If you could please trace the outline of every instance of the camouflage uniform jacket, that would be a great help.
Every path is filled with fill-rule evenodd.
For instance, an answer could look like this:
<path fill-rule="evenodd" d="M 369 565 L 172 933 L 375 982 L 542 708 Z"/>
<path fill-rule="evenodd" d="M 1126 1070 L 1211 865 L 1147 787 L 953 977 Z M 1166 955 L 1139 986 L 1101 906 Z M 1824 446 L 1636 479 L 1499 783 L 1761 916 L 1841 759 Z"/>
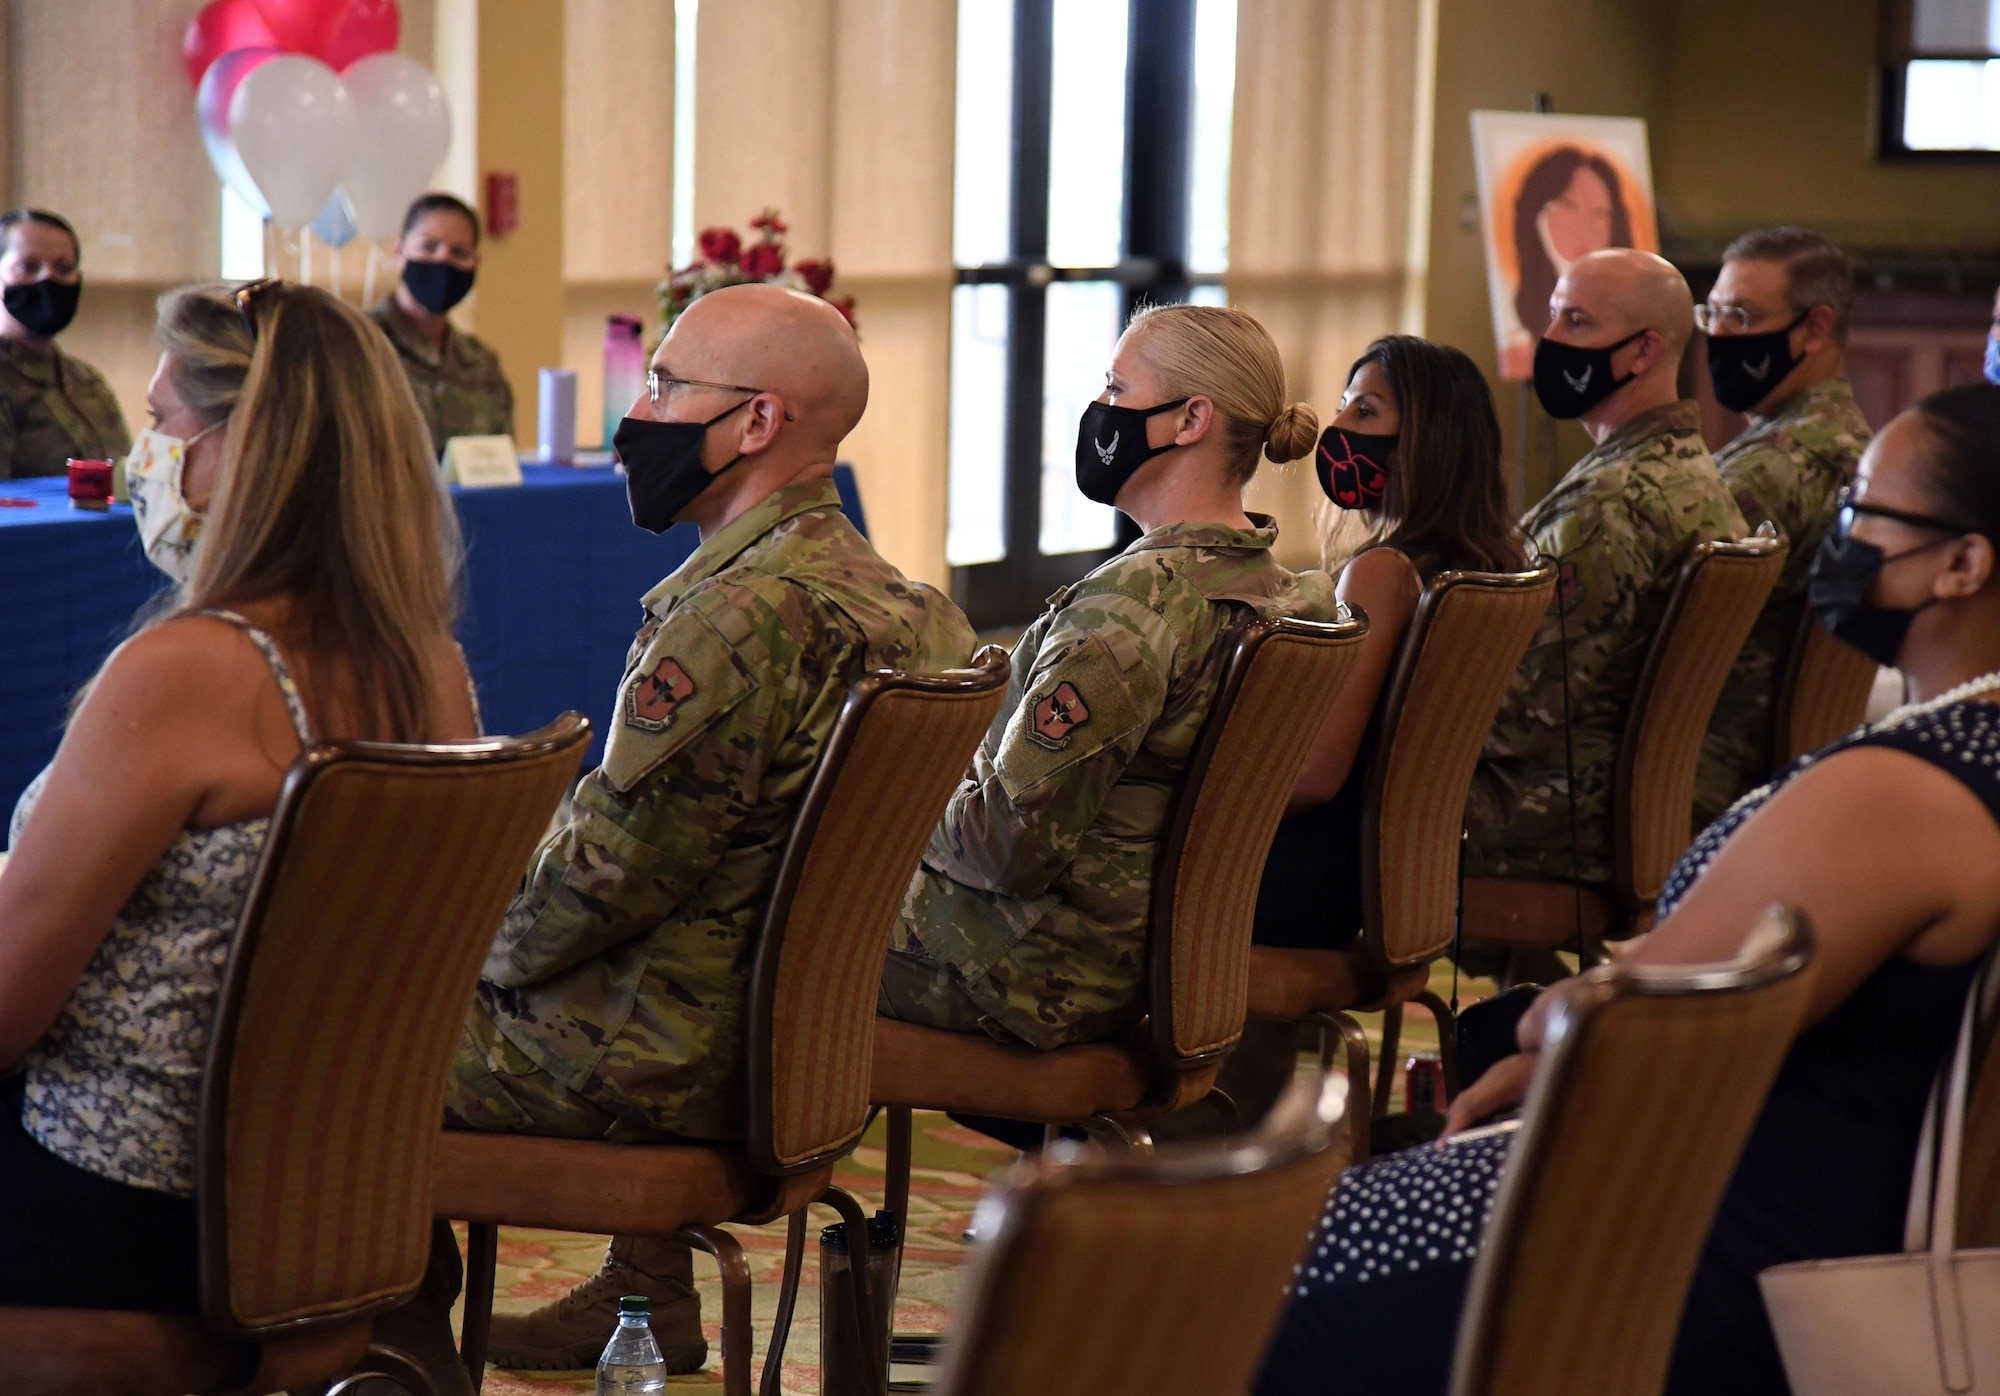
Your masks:
<path fill-rule="evenodd" d="M 1871 432 L 1846 380 L 1833 378 L 1808 386 L 1790 397 L 1771 417 L 1759 419 L 1716 454 L 1717 468 L 1752 529 L 1768 519 L 1788 541 L 1790 549 L 1783 573 L 1724 686 L 1705 742 L 1697 779 L 1695 827 L 1705 827 L 1739 796 L 1771 774 L 1775 697 L 1804 611 L 1808 572 L 1820 540 L 1833 521 L 1836 491 L 1852 481 Z"/>
<path fill-rule="evenodd" d="M 707 1139 L 740 1139 L 743 1128 L 746 1000 L 758 929 L 796 811 L 851 685 L 875 668 L 935 671 L 966 665 L 976 640 L 961 612 L 936 590 L 908 580 L 879 556 L 842 515 L 832 481 L 815 479 L 782 488 L 704 541 L 687 562 L 643 599 L 649 617 L 632 647 L 601 766 L 581 779 L 569 817 L 539 850 L 485 964 L 479 995 L 501 1033 L 563 1085 L 646 1130 Z"/>
<path fill-rule="evenodd" d="M 1155 529 L 1084 580 L 1058 593 L 1013 650 L 1008 696 L 929 844 L 904 906 L 894 944 L 947 966 L 996 1025 L 1040 1049 L 1108 1037 L 1140 1015 L 1152 873 L 1180 779 L 1212 700 L 1219 674 L 1218 640 L 1247 611 L 1327 620 L 1338 612 L 1331 579 L 1323 573 L 1291 574 L 1270 556 L 1276 525 L 1258 518 L 1252 531 L 1194 522 Z"/>
<path fill-rule="evenodd" d="M 513 395 L 496 353 L 476 337 L 449 327 L 442 345 L 434 348 L 391 295 L 379 302 L 370 313 L 394 344 L 438 453 L 452 436 L 513 434 Z"/>
<path fill-rule="evenodd" d="M 65 475 L 68 458 L 121 460 L 130 450 L 131 438 L 116 399 L 105 379 L 94 368 L 54 347 L 43 349 L 0 338 L 0 478 Z"/>
<path fill-rule="evenodd" d="M 1646 413 L 1616 430 L 1580 460 L 1522 522 L 1534 550 L 1560 559 L 1558 598 L 1538 629 L 1502 705 L 1474 778 L 1467 809 L 1469 874 L 1528 878 L 1566 878 L 1571 875 L 1570 817 L 1565 775 L 1563 676 L 1566 631 L 1581 876 L 1598 883 L 1612 878 L 1611 795 L 1618 745 L 1639 671 L 1681 562 L 1695 541 L 1742 537 L 1747 528 L 1699 434 L 1697 406 L 1684 400 Z"/>

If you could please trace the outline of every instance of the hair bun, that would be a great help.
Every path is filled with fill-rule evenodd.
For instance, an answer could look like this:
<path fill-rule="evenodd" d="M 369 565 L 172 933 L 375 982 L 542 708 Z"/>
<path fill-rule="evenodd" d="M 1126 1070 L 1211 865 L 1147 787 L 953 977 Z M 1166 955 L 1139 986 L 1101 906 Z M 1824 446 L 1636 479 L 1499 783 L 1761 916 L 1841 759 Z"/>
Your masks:
<path fill-rule="evenodd" d="M 1290 462 L 1305 456 L 1312 450 L 1320 431 L 1315 411 L 1308 403 L 1295 402 L 1284 407 L 1268 428 L 1264 438 L 1264 456 L 1274 463 Z"/>

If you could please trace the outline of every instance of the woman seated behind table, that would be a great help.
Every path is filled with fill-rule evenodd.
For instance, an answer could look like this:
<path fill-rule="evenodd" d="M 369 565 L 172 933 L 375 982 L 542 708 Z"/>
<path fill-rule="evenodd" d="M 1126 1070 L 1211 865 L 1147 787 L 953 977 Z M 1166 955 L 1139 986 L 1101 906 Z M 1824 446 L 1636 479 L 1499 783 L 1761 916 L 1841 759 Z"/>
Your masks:
<path fill-rule="evenodd" d="M 1246 612 L 1330 620 L 1339 607 L 1325 573 L 1292 574 L 1272 559 L 1275 524 L 1243 511 L 1242 492 L 1264 458 L 1289 461 L 1311 449 L 1317 426 L 1309 406 L 1285 403 L 1284 365 L 1270 336 L 1255 319 L 1231 308 L 1173 305 L 1138 312 L 1116 346 L 1103 393 L 1083 412 L 1076 448 L 1077 486 L 1086 497 L 1119 508 L 1146 532 L 1123 553 L 1055 597 L 1014 648 L 1009 697 L 934 833 L 908 894 L 884 973 L 883 1013 L 961 1032 L 984 1030 L 1043 1049 L 1109 1037 L 1139 1016 L 1152 868 L 1174 794 L 1216 690 L 1218 642 Z"/>
<path fill-rule="evenodd" d="M 415 405 L 387 345 L 365 318 L 322 291 L 259 282 L 233 295 L 225 288 L 187 287 L 162 297 L 158 322 L 163 355 L 148 397 L 154 423 L 132 455 L 154 506 L 173 511 L 179 538 L 200 520 L 191 574 L 171 605 L 111 655 L 78 705 L 53 762 L 22 796 L 11 826 L 11 855 L 0 875 L 0 1068 L 13 1074 L 0 1089 L 0 1233 L 9 1238 L 0 1303 L 196 1313 L 195 1131 L 204 1052 L 220 974 L 286 769 L 314 739 L 463 740 L 476 735 L 468 678 L 450 628 L 456 534 Z M 347 511 L 364 510 L 373 523 L 358 529 Z"/>
<path fill-rule="evenodd" d="M 496 352 L 478 338 L 451 325 L 446 316 L 473 289 L 480 260 L 480 225 L 474 209 L 452 195 L 432 192 L 411 203 L 394 250 L 400 260 L 397 286 L 368 313 L 388 336 L 407 375 L 437 454 L 455 436 L 513 434 L 513 396 Z"/>
<path fill-rule="evenodd" d="M 1834 635 L 1905 674 L 1912 703 L 1818 752 L 1738 803 L 1694 842 L 1661 893 L 1659 926 L 1630 953 L 1638 963 L 1683 964 L 1729 960 L 1761 911 L 1775 903 L 1802 908 L 1818 939 L 1806 1028 L 1791 1049 L 1718 1210 L 1682 1319 L 1667 1391 L 1781 1396 L 1788 1388 L 1756 1284 L 1758 1271 L 1789 1261 L 1898 1251 L 1920 1124 L 1930 1086 L 1955 1036 L 1962 1003 L 2000 922 L 2000 584 L 1994 580 L 2000 529 L 2000 388 L 1979 383 L 1934 394 L 1891 422 L 1865 452 L 1851 501 L 1816 556 L 1810 604 Z M 1455 1324 L 1512 1133 L 1504 1131 L 1392 1156 L 1351 1171 L 1337 1187 L 1256 1389 L 1264 1396 L 1298 1392 L 1444 1392 Z M 1519 1055 L 1505 1059 L 1464 1090 L 1449 1110 L 1449 1135 L 1519 1103 L 1527 1092 L 1549 1002 L 1545 994 L 1518 1024 Z"/>
<path fill-rule="evenodd" d="M 0 479 L 64 475 L 69 459 L 117 459 L 129 449 L 130 437 L 114 394 L 96 369 L 58 349 L 54 339 L 74 320 L 81 294 L 80 243 L 73 227 L 59 215 L 39 209 L 17 208 L 0 216 Z"/>

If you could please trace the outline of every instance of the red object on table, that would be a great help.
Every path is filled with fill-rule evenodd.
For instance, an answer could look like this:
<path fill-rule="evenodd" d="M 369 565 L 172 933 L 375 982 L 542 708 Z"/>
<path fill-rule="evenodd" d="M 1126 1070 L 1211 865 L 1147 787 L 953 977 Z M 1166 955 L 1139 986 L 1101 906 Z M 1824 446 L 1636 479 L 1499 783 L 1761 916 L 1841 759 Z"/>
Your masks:
<path fill-rule="evenodd" d="M 68 460 L 68 493 L 73 507 L 98 510 L 109 509 L 113 491 L 112 483 L 113 462 L 105 460 L 72 459 Z"/>
<path fill-rule="evenodd" d="M 1411 1113 L 1442 1111 L 1447 1101 L 1441 1056 L 1437 1053 L 1421 1052 L 1410 1056 L 1405 1064 L 1405 1110 Z"/>
<path fill-rule="evenodd" d="M 518 175 L 510 171 L 488 171 L 485 177 L 486 206 L 485 210 L 486 232 L 499 237 L 517 229 L 519 221 L 518 194 Z"/>

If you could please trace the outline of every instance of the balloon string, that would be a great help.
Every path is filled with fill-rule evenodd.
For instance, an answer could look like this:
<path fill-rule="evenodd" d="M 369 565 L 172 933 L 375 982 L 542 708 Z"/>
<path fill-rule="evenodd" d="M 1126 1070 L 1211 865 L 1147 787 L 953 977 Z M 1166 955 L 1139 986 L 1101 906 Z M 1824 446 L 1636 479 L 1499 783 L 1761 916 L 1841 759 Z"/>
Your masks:
<path fill-rule="evenodd" d="M 378 243 L 371 242 L 368 247 L 364 270 L 362 299 L 364 307 L 372 307 L 375 300 L 375 285 L 380 248 Z"/>
<path fill-rule="evenodd" d="M 313 235 L 309 226 L 301 229 L 299 233 L 299 260 L 301 284 L 309 287 L 313 285 L 312 260 Z"/>

